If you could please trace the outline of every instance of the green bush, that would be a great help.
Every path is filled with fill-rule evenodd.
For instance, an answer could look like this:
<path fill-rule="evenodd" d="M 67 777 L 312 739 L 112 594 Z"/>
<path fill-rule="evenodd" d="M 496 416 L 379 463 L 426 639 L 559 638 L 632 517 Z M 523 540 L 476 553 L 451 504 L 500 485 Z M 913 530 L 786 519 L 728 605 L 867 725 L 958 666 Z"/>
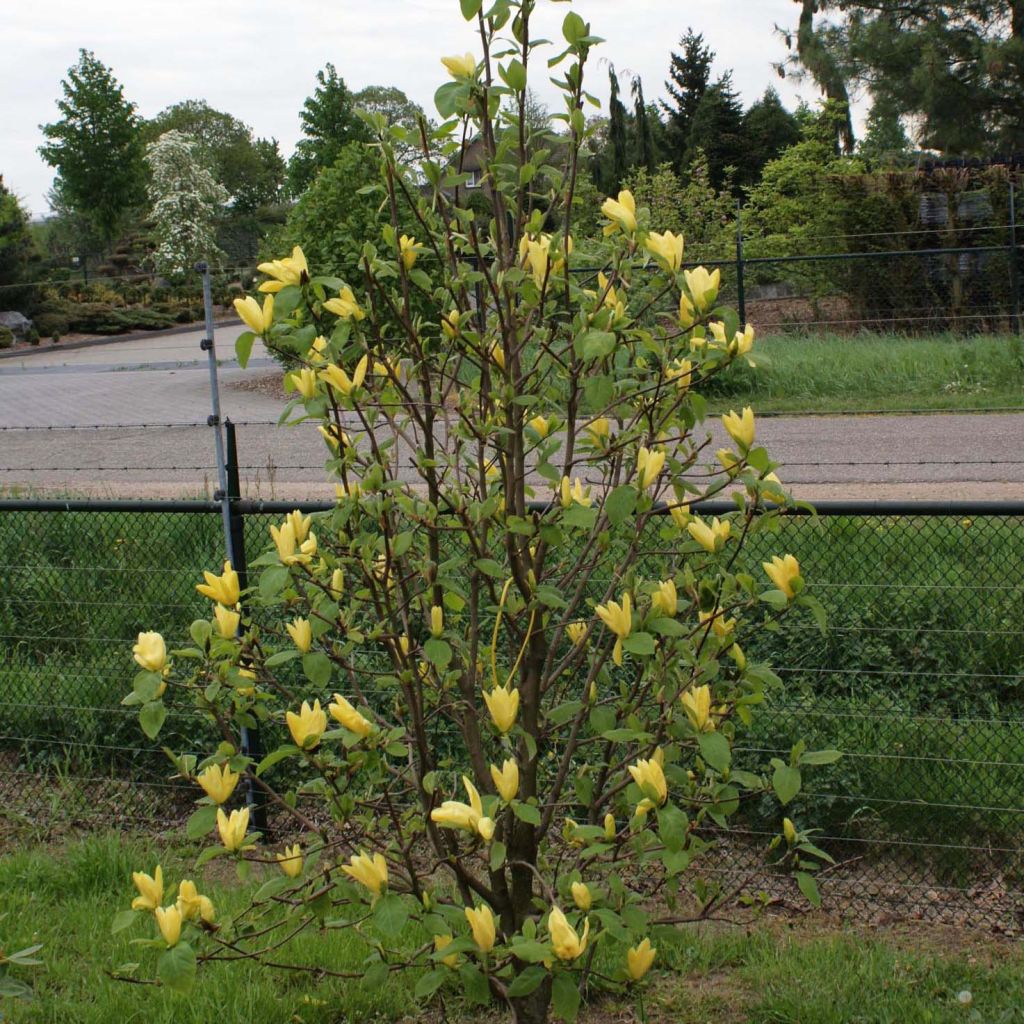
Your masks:
<path fill-rule="evenodd" d="M 8 349 L 14 346 L 14 336 L 12 331 L 8 328 L 4 327 L 0 327 L 0 349 Z"/>
<path fill-rule="evenodd" d="M 61 312 L 43 312 L 36 315 L 34 323 L 41 337 L 48 337 L 56 340 L 69 332 L 70 320 L 68 316 Z"/>

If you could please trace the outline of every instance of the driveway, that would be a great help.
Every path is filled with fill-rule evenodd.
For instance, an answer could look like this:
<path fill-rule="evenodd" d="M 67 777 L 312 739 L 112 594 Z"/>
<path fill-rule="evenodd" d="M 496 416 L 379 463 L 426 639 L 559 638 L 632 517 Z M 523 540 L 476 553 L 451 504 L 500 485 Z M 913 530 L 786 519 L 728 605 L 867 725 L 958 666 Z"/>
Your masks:
<path fill-rule="evenodd" d="M 134 497 L 196 496 L 211 493 L 216 483 L 212 433 L 205 420 L 211 411 L 207 357 L 199 348 L 202 330 L 63 352 L 55 348 L 0 362 L 0 487 Z M 1024 414 L 938 414 L 917 416 L 768 417 L 758 420 L 758 438 L 783 465 L 780 475 L 795 495 L 810 500 L 845 498 L 953 500 L 1019 498 L 1024 494 Z M 323 481 L 323 445 L 312 424 L 289 428 L 275 426 L 283 404 L 272 394 L 238 385 L 277 376 L 276 364 L 258 344 L 246 371 L 233 359 L 234 341 L 242 328 L 232 327 L 217 332 L 222 415 L 237 423 L 243 484 L 247 496 L 266 498 L 330 497 L 334 489 Z M 713 421 L 714 447 L 726 439 L 717 421 Z"/>

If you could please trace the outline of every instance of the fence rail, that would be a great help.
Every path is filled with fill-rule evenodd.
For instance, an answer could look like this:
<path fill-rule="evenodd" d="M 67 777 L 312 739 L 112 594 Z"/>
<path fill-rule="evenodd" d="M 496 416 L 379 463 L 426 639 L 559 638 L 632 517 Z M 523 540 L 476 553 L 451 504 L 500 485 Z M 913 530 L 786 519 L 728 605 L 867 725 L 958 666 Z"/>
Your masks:
<path fill-rule="evenodd" d="M 803 737 L 813 747 L 842 749 L 842 761 L 814 771 L 790 812 L 801 827 L 816 827 L 838 864 L 820 879 L 827 907 L 868 917 L 885 915 L 1017 929 L 1024 917 L 1024 502 L 844 502 L 797 510 L 780 521 L 780 535 L 752 538 L 749 566 L 782 547 L 798 556 L 808 582 L 829 611 L 830 629 L 824 636 L 798 621 L 758 638 L 748 652 L 774 664 L 784 684 L 738 747 L 736 760 L 759 763 Z M 224 556 L 220 501 L 0 500 L 0 804 L 7 815 L 99 826 L 152 829 L 182 821 L 196 795 L 171 777 L 172 769 L 162 754 L 142 738 L 134 714 L 119 704 L 133 674 L 129 648 L 139 630 L 159 627 L 168 637 L 185 636 L 191 619 L 209 612 L 193 585 Z M 753 807 L 728 837 L 714 868 L 725 885 L 755 871 L 755 886 L 784 901 L 790 897 L 784 880 L 757 869 L 752 841 L 778 831 L 777 807 Z M 268 525 L 295 507 L 294 501 L 230 501 L 232 522 L 249 554 L 268 546 Z M 161 740 L 179 752 L 203 745 L 204 725 L 191 711 L 170 714 Z M 730 502 L 714 502 L 698 510 L 721 515 L 736 510 Z M 312 501 L 298 503 L 305 512 L 325 512 L 331 505 Z"/>

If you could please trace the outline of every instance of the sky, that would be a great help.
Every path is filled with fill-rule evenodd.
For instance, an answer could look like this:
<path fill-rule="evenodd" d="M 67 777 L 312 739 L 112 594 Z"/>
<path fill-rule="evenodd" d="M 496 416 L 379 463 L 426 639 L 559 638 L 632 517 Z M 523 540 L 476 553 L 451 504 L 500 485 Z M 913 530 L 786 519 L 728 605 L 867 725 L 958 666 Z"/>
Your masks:
<path fill-rule="evenodd" d="M 313 88 L 316 71 L 331 61 L 354 91 L 373 84 L 398 86 L 430 114 L 434 89 L 446 79 L 439 55 L 474 50 L 472 34 L 455 0 L 294 0 L 285 4 L 248 0 L 51 0 L 40 3 L 0 0 L 0 38 L 4 44 L 0 69 L 0 175 L 35 217 L 45 215 L 52 171 L 36 153 L 42 141 L 39 125 L 56 119 L 61 80 L 84 46 L 112 69 L 143 117 L 150 117 L 177 101 L 201 98 L 251 125 L 256 135 L 277 138 L 286 157 L 299 137 L 298 111 Z M 700 32 L 717 55 L 716 74 L 732 68 L 734 83 L 746 105 L 756 100 L 770 83 L 776 86 L 788 106 L 818 97 L 812 85 L 780 80 L 771 64 L 786 54 L 774 26 L 793 26 L 798 9 L 793 0 L 577 0 L 572 6 L 606 42 L 595 50 L 588 78 L 595 94 L 607 99 L 607 69 L 598 62 L 610 60 L 622 77 L 627 72 L 641 75 L 648 100 L 662 96 L 671 51 L 689 25 Z M 539 0 L 533 36 L 557 41 L 568 4 Z M 554 88 L 531 80 L 549 105 L 556 99 Z"/>

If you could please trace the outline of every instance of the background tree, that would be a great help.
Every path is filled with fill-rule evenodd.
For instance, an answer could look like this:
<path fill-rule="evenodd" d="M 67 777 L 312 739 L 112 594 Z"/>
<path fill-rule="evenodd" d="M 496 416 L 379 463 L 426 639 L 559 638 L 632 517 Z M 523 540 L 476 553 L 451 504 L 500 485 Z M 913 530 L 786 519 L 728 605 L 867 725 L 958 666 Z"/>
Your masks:
<path fill-rule="evenodd" d="M 703 36 L 689 28 L 680 41 L 680 52 L 672 52 L 670 57 L 669 80 L 664 84 L 670 100 L 662 101 L 662 107 L 666 115 L 666 138 L 670 159 L 677 172 L 683 172 L 685 165 L 686 153 L 692 122 L 702 98 L 710 83 L 714 53 L 704 42 Z"/>
<path fill-rule="evenodd" d="M 739 166 L 738 184 L 752 185 L 759 181 L 765 165 L 780 155 L 784 150 L 800 141 L 801 133 L 796 117 L 784 107 L 777 92 L 773 87 L 768 87 L 761 99 L 750 106 L 742 116 L 741 132 L 745 147 L 745 154 Z"/>
<path fill-rule="evenodd" d="M 105 244 L 115 238 L 128 213 L 143 202 L 145 195 L 144 145 L 136 105 L 125 98 L 123 88 L 110 69 L 101 63 L 90 50 L 81 49 L 77 63 L 69 69 L 67 78 L 62 82 L 63 98 L 58 101 L 59 120 L 40 127 L 47 141 L 39 150 L 45 161 L 57 171 L 55 186 L 66 207 L 86 217 Z"/>
<path fill-rule="evenodd" d="M 171 130 L 187 134 L 197 143 L 196 156 L 207 162 L 216 180 L 227 190 L 232 208 L 243 213 L 253 213 L 260 207 L 278 202 L 286 172 L 286 166 L 275 139 L 255 138 L 251 128 L 232 114 L 211 108 L 205 100 L 187 100 L 170 106 L 144 125 L 143 134 L 148 144 Z"/>
<path fill-rule="evenodd" d="M 893 166 L 903 164 L 907 159 L 912 149 L 912 144 L 904 127 L 901 116 L 892 103 L 880 97 L 873 102 L 866 123 L 865 133 L 858 146 L 857 153 L 876 166 Z"/>
<path fill-rule="evenodd" d="M 38 261 L 36 248 L 31 235 L 28 216 L 17 197 L 5 186 L 2 175 L 0 175 L 0 310 L 18 310 L 25 313 L 32 304 L 35 292 L 31 287 L 19 286 L 30 278 L 34 266 Z"/>
<path fill-rule="evenodd" d="M 642 81 L 638 75 L 633 78 L 631 89 L 634 102 L 633 120 L 635 141 L 634 146 L 634 165 L 643 167 L 649 171 L 653 171 L 657 163 L 658 155 L 655 133 L 652 122 L 658 120 L 656 108 L 647 106 L 644 96 Z"/>
<path fill-rule="evenodd" d="M 604 179 L 605 191 L 609 193 L 616 193 L 629 165 L 627 122 L 627 111 L 621 100 L 620 85 L 613 65 L 609 65 L 610 96 L 609 101 L 609 126 L 608 133 L 610 148 L 610 157 L 607 174 Z"/>
<path fill-rule="evenodd" d="M 742 105 L 732 85 L 731 72 L 727 72 L 705 90 L 691 120 L 685 153 L 685 166 L 691 164 L 698 152 L 703 153 L 707 161 L 712 187 L 719 189 L 728 182 L 734 182 L 737 174 L 730 174 L 730 170 L 738 170 L 746 162 L 748 145 L 744 134 Z"/>
<path fill-rule="evenodd" d="M 383 116 L 387 124 L 400 126 L 410 137 L 395 143 L 396 155 L 403 164 L 411 164 L 416 162 L 420 149 L 418 130 L 419 119 L 425 116 L 422 108 L 408 97 L 401 89 L 391 86 L 368 86 L 353 95 L 352 100 L 355 109 Z"/>
<path fill-rule="evenodd" d="M 353 141 L 366 141 L 369 137 L 366 127 L 357 114 L 353 95 L 331 62 L 315 76 L 317 84 L 313 94 L 305 100 L 300 116 L 303 138 L 299 141 L 289 162 L 288 171 L 289 186 L 293 195 L 298 196 L 308 187 L 320 170 L 333 166 L 344 146 Z"/>
<path fill-rule="evenodd" d="M 228 191 L 217 182 L 203 160 L 197 143 L 181 131 L 169 131 L 147 147 L 146 156 L 151 172 L 148 194 L 151 206 L 150 215 L 154 223 L 153 234 L 157 245 L 154 256 L 158 271 L 169 276 L 185 274 L 200 259 L 215 266 L 221 264 L 223 255 L 216 243 L 215 226 L 222 207 L 228 200 Z"/>

